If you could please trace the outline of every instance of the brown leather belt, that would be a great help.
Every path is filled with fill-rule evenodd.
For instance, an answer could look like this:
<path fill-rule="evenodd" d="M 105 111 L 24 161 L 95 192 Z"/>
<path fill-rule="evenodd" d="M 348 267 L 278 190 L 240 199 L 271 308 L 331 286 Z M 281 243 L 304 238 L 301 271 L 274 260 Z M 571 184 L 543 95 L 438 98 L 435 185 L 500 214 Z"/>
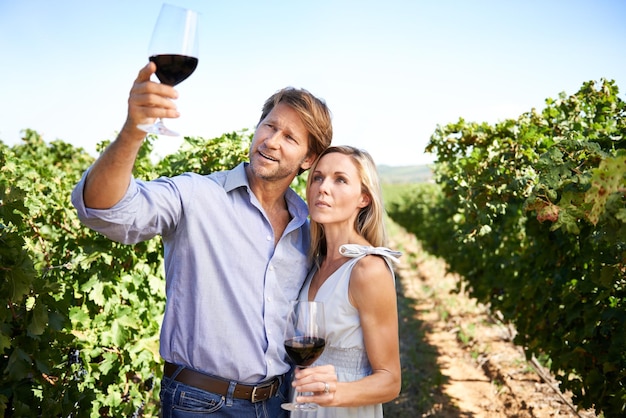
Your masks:
<path fill-rule="evenodd" d="M 219 394 L 227 397 L 230 381 L 223 379 L 204 374 L 184 367 L 176 376 L 174 380 L 184 384 L 198 388 L 208 392 Z M 259 384 L 255 386 L 236 383 L 233 395 L 234 398 L 248 400 L 253 403 L 266 400 L 277 394 L 282 380 L 278 376 L 270 380 Z M 171 378 L 179 367 L 173 363 L 166 362 L 164 368 L 164 377 Z"/>

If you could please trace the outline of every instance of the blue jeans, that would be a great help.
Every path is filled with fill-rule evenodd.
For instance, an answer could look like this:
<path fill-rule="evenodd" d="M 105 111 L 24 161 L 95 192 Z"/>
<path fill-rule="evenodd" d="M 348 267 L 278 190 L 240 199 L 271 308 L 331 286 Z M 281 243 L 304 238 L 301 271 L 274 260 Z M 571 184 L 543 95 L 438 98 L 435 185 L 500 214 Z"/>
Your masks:
<path fill-rule="evenodd" d="M 219 418 L 289 418 L 289 412 L 282 409 L 280 405 L 286 401 L 290 386 L 290 379 L 284 378 L 278 394 L 264 401 L 253 403 L 247 400 L 239 399 L 209 392 L 190 386 L 186 385 L 167 377 L 163 377 L 161 384 L 160 398 L 161 402 L 161 418 L 199 418 L 204 417 Z"/>

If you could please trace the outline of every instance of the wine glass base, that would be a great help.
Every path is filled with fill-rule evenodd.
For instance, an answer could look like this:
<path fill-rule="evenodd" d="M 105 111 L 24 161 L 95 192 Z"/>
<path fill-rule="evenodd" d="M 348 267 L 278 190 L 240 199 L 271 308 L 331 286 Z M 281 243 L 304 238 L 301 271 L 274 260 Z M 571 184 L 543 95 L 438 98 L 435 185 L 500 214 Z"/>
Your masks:
<path fill-rule="evenodd" d="M 310 412 L 314 411 L 318 409 L 318 405 L 313 403 L 285 403 L 280 405 L 282 406 L 281 407 L 286 410 L 291 411 L 295 411 Z"/>
<path fill-rule="evenodd" d="M 153 124 L 140 124 L 136 127 L 146 132 L 159 135 L 172 136 L 180 136 L 179 133 L 168 128 L 160 121 Z"/>

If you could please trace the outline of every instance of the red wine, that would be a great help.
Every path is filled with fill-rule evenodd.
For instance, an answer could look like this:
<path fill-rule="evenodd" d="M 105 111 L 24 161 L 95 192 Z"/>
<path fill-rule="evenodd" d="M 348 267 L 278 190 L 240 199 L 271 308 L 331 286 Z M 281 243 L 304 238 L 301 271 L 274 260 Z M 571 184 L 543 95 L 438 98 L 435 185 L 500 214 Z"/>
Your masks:
<path fill-rule="evenodd" d="M 198 58 L 188 56 L 173 54 L 165 54 L 161 55 L 155 55 L 150 57 L 149 60 L 155 63 L 157 67 L 156 74 L 161 83 L 173 86 L 178 84 L 190 76 L 196 68 L 198 64 Z"/>
<path fill-rule="evenodd" d="M 296 337 L 285 341 L 284 344 L 286 351 L 290 358 L 299 366 L 306 367 L 311 365 L 323 352 L 325 345 L 325 339 L 316 337 Z"/>

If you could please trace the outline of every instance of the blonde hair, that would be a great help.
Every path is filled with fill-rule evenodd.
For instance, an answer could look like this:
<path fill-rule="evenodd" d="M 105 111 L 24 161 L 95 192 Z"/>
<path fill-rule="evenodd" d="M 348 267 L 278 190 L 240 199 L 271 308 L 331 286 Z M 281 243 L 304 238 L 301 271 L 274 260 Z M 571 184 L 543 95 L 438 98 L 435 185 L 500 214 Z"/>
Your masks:
<path fill-rule="evenodd" d="M 320 160 L 324 156 L 331 153 L 340 153 L 351 157 L 355 164 L 361 181 L 361 191 L 369 196 L 370 202 L 366 207 L 362 208 L 356 218 L 354 227 L 357 233 L 364 238 L 374 247 L 387 246 L 387 235 L 384 222 L 384 206 L 379 178 L 374 160 L 368 152 L 351 146 L 331 146 L 321 153 L 311 168 L 310 173 L 315 171 Z M 313 261 L 325 256 L 327 249 L 323 226 L 312 219 L 310 223 L 311 239 L 311 244 L 308 257 Z M 313 176 L 309 175 L 307 182 L 307 200 L 310 200 L 308 195 Z"/>

